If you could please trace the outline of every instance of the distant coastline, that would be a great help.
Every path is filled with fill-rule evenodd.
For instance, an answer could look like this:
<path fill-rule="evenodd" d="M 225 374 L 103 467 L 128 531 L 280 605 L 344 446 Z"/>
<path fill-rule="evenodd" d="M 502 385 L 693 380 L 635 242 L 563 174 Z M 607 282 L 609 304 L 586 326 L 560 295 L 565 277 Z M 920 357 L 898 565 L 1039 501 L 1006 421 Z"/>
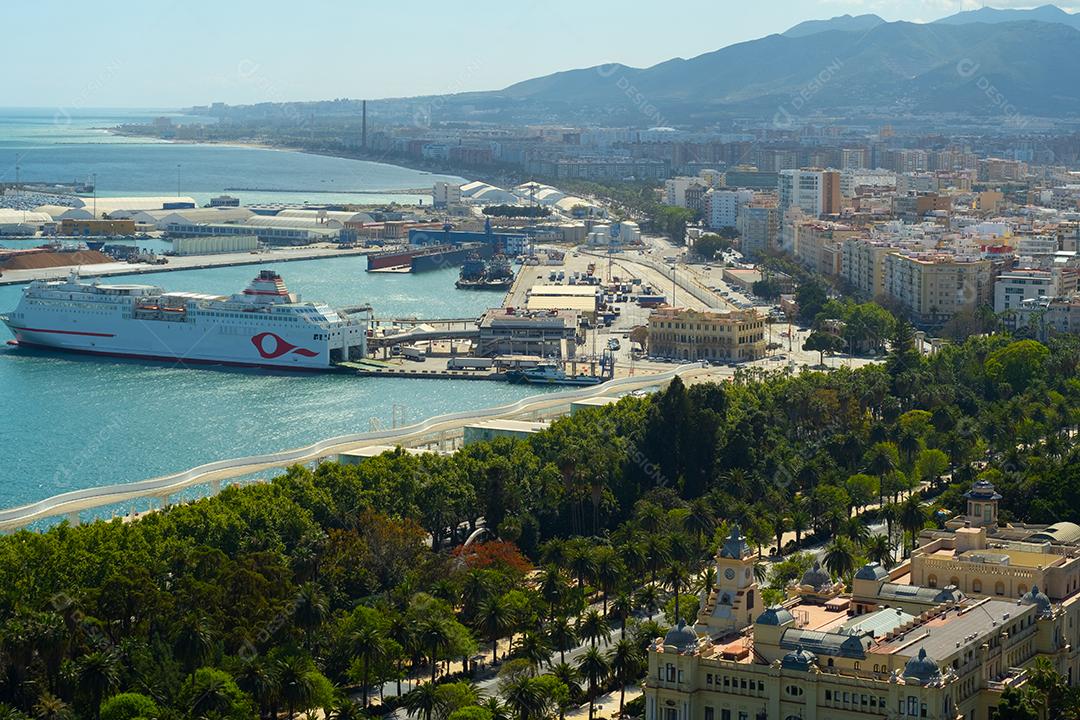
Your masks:
<path fill-rule="evenodd" d="M 346 150 L 324 150 L 289 144 L 263 141 L 237 140 L 206 140 L 168 139 L 142 133 L 125 132 L 122 127 L 106 128 L 111 134 L 122 137 L 144 138 L 177 145 L 220 146 L 279 151 L 370 162 L 402 168 L 433 175 L 451 175 L 459 178 L 466 182 L 477 180 L 499 186 L 513 185 L 523 181 L 519 177 L 506 175 L 478 173 L 471 169 L 460 169 L 419 161 L 413 158 L 390 155 L 358 152 Z"/>

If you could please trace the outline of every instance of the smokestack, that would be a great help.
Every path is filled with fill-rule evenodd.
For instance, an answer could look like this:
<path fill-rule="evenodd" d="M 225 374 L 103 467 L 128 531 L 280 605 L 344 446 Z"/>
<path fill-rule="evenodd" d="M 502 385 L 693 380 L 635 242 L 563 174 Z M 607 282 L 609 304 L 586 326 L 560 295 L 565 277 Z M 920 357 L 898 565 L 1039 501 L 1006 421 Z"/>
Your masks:
<path fill-rule="evenodd" d="M 366 100 L 362 100 L 362 149 L 366 151 L 367 149 L 367 104 Z"/>

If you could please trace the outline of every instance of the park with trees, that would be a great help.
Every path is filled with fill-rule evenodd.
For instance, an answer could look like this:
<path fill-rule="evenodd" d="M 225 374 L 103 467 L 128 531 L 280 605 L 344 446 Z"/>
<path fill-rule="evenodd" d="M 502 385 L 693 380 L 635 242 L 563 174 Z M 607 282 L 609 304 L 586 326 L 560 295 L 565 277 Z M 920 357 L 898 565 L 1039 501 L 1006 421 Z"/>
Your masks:
<path fill-rule="evenodd" d="M 355 465 L 296 466 L 269 482 L 228 487 L 219 494 L 128 521 L 103 521 L 0 536 L 0 720 L 133 720 L 137 718 L 290 718 L 318 711 L 332 720 L 378 716 L 402 706 L 425 720 L 538 720 L 559 717 L 610 692 L 628 715 L 641 710 L 624 695 L 642 677 L 648 646 L 680 617 L 694 620 L 701 591 L 713 581 L 711 559 L 730 525 L 737 522 L 760 557 L 758 576 L 772 602 L 809 567 L 808 545 L 825 543 L 822 564 L 836 578 L 848 578 L 867 560 L 892 566 L 909 553 L 920 530 L 961 509 L 961 494 L 977 478 L 991 479 L 1003 495 L 1002 517 L 1037 522 L 1080 521 L 1080 453 L 1074 441 L 1080 421 L 1080 344 L 1074 336 L 1041 343 L 999 335 L 975 337 L 925 355 L 916 348 L 911 325 L 895 320 L 888 331 L 884 363 L 826 372 L 739 371 L 731 383 L 671 384 L 650 397 L 626 397 L 614 405 L 576 412 L 527 439 L 472 444 L 451 455 L 390 452 Z M 888 533 L 872 536 L 867 525 L 886 522 Z M 464 540 L 482 527 L 485 538 L 468 544 Z"/>

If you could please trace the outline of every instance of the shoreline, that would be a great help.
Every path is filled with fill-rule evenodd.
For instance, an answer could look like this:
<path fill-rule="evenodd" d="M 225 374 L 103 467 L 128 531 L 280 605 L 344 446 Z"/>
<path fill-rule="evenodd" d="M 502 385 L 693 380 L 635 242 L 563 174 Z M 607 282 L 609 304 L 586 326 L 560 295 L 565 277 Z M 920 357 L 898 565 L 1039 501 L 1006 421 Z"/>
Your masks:
<path fill-rule="evenodd" d="M 476 172 L 470 169 L 468 175 L 460 174 L 459 170 L 438 167 L 408 158 L 381 154 L 352 152 L 346 150 L 332 151 L 315 149 L 292 145 L 240 140 L 207 140 L 165 139 L 149 135 L 122 132 L 115 128 L 108 128 L 108 133 L 120 137 L 137 138 L 172 144 L 236 147 L 240 148 L 299 153 L 318 156 L 361 161 L 402 168 L 431 175 L 437 175 L 460 178 L 465 183 L 476 181 L 486 182 L 498 186 L 517 184 L 521 179 L 503 175 Z"/>

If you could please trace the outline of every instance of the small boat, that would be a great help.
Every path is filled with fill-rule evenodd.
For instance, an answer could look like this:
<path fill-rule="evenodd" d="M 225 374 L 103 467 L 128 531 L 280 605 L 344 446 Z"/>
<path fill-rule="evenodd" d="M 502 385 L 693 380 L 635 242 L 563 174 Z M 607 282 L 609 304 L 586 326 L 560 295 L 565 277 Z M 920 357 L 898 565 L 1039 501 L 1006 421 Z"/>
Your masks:
<path fill-rule="evenodd" d="M 562 369 L 552 364 L 546 364 L 527 369 L 509 371 L 506 376 L 510 382 L 518 383 L 587 386 L 595 385 L 605 382 L 606 378 L 589 375 L 569 375 Z"/>

